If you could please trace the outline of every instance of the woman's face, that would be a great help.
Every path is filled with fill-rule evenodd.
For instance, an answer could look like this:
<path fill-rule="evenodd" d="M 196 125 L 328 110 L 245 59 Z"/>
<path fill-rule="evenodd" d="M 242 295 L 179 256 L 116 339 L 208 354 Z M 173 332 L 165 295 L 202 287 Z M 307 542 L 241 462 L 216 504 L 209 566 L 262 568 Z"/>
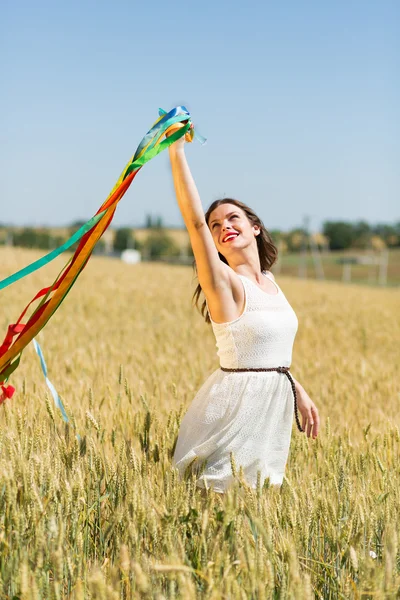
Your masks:
<path fill-rule="evenodd" d="M 260 230 L 257 225 L 252 225 L 244 211 L 235 205 L 231 204 L 221 204 L 215 209 L 211 213 L 208 221 L 208 225 L 218 251 L 225 257 L 241 248 L 246 247 L 254 242 L 256 236 Z"/>

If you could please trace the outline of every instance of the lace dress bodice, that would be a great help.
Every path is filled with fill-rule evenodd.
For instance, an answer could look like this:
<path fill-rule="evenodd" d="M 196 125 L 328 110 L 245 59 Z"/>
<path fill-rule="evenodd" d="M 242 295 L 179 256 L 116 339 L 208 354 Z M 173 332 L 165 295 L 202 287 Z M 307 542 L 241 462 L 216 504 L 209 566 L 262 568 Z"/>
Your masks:
<path fill-rule="evenodd" d="M 239 275 L 243 283 L 245 296 L 245 305 L 244 312 L 235 320 L 225 323 L 217 323 L 212 320 L 209 312 L 211 322 L 216 341 L 217 353 L 220 359 L 220 366 L 227 368 L 268 368 L 280 366 L 290 367 L 292 359 L 292 352 L 294 340 L 298 329 L 298 318 L 278 284 L 266 273 L 262 273 L 276 285 L 278 293 L 273 295 L 263 291 L 253 282 L 245 276 Z"/>

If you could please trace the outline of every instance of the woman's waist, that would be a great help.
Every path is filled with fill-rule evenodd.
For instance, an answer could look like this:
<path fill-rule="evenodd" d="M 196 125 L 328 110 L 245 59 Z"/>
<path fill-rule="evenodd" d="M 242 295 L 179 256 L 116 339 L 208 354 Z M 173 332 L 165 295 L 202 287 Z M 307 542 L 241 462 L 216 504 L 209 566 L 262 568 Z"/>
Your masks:
<path fill-rule="evenodd" d="M 232 372 L 249 373 L 253 372 L 258 373 L 273 371 L 277 371 L 278 373 L 282 373 L 290 369 L 291 365 L 277 365 L 266 367 L 225 367 L 221 365 L 218 367 L 223 371 L 228 373 Z"/>
<path fill-rule="evenodd" d="M 240 369 L 266 369 L 278 367 L 290 367 L 292 360 L 292 348 L 287 346 L 283 347 L 276 347 L 270 352 L 266 351 L 260 352 L 245 351 L 238 349 L 219 349 L 217 353 L 219 357 L 220 367 Z"/>
<path fill-rule="evenodd" d="M 291 367 L 291 363 L 286 361 L 278 362 L 279 361 L 274 361 L 269 363 L 261 365 L 256 363 L 250 366 L 248 365 L 245 366 L 228 364 L 220 364 L 219 369 L 225 372 L 271 372 L 275 371 L 280 372 L 288 371 Z"/>

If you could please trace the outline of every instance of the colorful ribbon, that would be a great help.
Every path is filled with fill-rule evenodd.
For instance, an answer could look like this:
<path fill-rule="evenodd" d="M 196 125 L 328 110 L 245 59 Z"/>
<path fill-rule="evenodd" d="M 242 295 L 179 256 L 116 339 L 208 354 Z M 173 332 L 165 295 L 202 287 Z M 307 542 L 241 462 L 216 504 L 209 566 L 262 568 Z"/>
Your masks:
<path fill-rule="evenodd" d="M 0 350 L 0 383 L 3 393 L 0 399 L 12 396 L 14 390 L 13 386 L 4 387 L 3 385 L 18 366 L 24 349 L 49 320 L 63 301 L 87 263 L 97 242 L 111 223 L 118 203 L 122 198 L 142 166 L 187 133 L 190 142 L 195 136 L 202 144 L 206 140 L 195 133 L 189 112 L 184 106 L 179 106 L 167 113 L 159 108 L 159 117 L 141 141 L 135 153 L 126 166 L 107 198 L 93 217 L 86 223 L 63 245 L 42 258 L 0 282 L 0 290 L 47 264 L 78 240 L 79 244 L 73 256 L 69 259 L 56 279 L 51 285 L 39 291 L 25 308 L 15 324 L 10 325 Z M 32 303 L 40 299 L 40 303 L 24 325 L 22 321 Z M 163 139 L 169 129 L 174 132 Z M 176 124 L 181 124 L 178 130 Z"/>
<path fill-rule="evenodd" d="M 54 386 L 47 376 L 47 366 L 43 354 L 42 350 L 39 344 L 36 339 L 33 339 L 33 344 L 36 351 L 39 357 L 42 369 L 45 379 L 46 383 L 49 388 L 53 398 L 55 405 L 60 411 L 62 415 L 63 419 L 66 423 L 69 423 L 69 420 L 62 402 Z"/>

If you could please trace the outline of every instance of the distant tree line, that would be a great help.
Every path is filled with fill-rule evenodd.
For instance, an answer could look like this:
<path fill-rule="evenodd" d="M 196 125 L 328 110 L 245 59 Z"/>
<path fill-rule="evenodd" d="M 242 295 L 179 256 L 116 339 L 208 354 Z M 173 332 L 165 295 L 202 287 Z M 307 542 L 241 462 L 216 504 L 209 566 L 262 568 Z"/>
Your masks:
<path fill-rule="evenodd" d="M 135 249 L 141 252 L 144 257 L 151 259 L 156 259 L 162 256 L 166 256 L 175 257 L 181 255 L 181 250 L 172 237 L 161 227 L 153 227 L 144 241 L 141 241 L 136 238 L 132 229 L 124 227 L 116 230 L 113 243 L 113 249 L 117 252 L 121 252 L 127 249 Z"/>
<path fill-rule="evenodd" d="M 353 222 L 339 221 L 324 221 L 321 233 L 312 234 L 314 243 L 322 249 L 338 250 L 355 249 L 363 249 L 371 247 L 400 247 L 400 221 L 394 224 L 383 224 L 371 225 L 364 221 Z M 119 253 L 126 249 L 136 249 L 141 252 L 144 258 L 156 259 L 162 256 L 176 257 L 183 253 L 189 256 L 194 256 L 189 242 L 185 248 L 180 248 L 164 226 L 161 216 L 154 216 L 147 214 L 144 227 L 149 230 L 146 240 L 140 240 L 135 237 L 135 230 L 128 227 L 119 228 L 115 230 L 112 246 L 113 252 Z M 10 244 L 16 246 L 46 250 L 50 250 L 61 245 L 83 225 L 83 221 L 75 221 L 68 229 L 69 236 L 52 235 L 51 230 L 43 228 L 37 229 L 30 227 L 19 229 L 0 225 L 0 244 Z M 286 252 L 296 252 L 300 251 L 309 235 L 303 228 L 295 228 L 289 231 L 283 231 L 276 229 L 270 231 L 274 243 L 283 243 Z M 95 247 L 95 253 L 101 254 L 107 251 L 104 239 L 100 239 Z M 71 250 L 75 250 L 77 243 Z"/>
<path fill-rule="evenodd" d="M 364 221 L 359 221 L 355 223 L 351 223 L 343 221 L 325 221 L 323 224 L 323 233 L 329 240 L 329 246 L 331 250 L 340 250 L 350 248 L 367 248 L 371 246 L 371 241 L 375 238 L 380 238 L 387 247 L 395 247 L 400 246 L 400 221 L 392 225 L 388 224 L 379 224 L 372 226 Z"/>
<path fill-rule="evenodd" d="M 322 233 L 310 234 L 306 231 L 302 228 L 296 228 L 290 231 L 286 232 L 279 230 L 269 230 L 274 242 L 283 241 L 288 252 L 299 252 L 303 246 L 304 240 L 311 235 L 316 246 L 322 249 L 336 250 L 376 248 L 389 247 L 396 247 L 400 246 L 400 221 L 394 224 L 383 224 L 371 225 L 364 221 L 353 222 L 339 221 L 324 221 L 322 229 Z"/>
<path fill-rule="evenodd" d="M 44 250 L 50 250 L 62 244 L 66 241 L 62 236 L 52 235 L 48 230 L 44 229 L 37 230 L 37 229 L 27 227 L 17 231 L 13 231 L 6 229 L 2 231 L 7 234 L 1 236 L 1 244 L 10 243 L 14 246 L 29 248 L 36 248 Z"/>
<path fill-rule="evenodd" d="M 163 226 L 161 217 L 153 217 L 149 215 L 146 222 L 146 228 L 150 230 L 145 240 L 142 241 L 136 238 L 134 229 L 123 227 L 115 230 L 111 249 L 111 253 L 119 253 L 127 249 L 136 249 L 141 252 L 143 258 L 154 260 L 163 257 L 179 257 L 183 251 Z M 45 251 L 49 251 L 65 243 L 83 225 L 85 221 L 74 221 L 67 229 L 68 235 L 61 236 L 52 234 L 50 229 L 28 227 L 24 228 L 16 228 L 0 225 L 0 245 L 9 245 L 27 248 L 35 248 Z M 103 237 L 99 239 L 94 249 L 94 254 L 106 254 L 108 249 Z M 76 243 L 70 247 L 70 251 L 74 252 L 80 242 Z M 192 255 L 190 244 L 187 249 L 187 254 Z"/>

